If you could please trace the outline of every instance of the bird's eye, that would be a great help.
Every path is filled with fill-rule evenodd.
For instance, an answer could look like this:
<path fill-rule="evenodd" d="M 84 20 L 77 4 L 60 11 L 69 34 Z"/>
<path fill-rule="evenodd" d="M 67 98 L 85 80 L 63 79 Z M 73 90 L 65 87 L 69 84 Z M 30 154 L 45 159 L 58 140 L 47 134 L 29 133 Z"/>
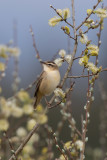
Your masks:
<path fill-rule="evenodd" d="M 48 64 L 48 66 L 52 66 L 52 64 Z"/>

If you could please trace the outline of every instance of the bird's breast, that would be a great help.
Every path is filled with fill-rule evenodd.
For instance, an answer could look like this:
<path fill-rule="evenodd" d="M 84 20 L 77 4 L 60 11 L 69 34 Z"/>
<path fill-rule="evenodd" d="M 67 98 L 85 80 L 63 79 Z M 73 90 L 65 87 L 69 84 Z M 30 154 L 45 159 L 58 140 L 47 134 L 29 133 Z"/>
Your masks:
<path fill-rule="evenodd" d="M 58 85 L 60 81 L 60 75 L 59 71 L 51 71 L 47 73 L 46 76 L 42 82 L 41 86 L 40 89 L 41 87 L 41 91 L 44 95 L 48 95 L 52 93 Z"/>

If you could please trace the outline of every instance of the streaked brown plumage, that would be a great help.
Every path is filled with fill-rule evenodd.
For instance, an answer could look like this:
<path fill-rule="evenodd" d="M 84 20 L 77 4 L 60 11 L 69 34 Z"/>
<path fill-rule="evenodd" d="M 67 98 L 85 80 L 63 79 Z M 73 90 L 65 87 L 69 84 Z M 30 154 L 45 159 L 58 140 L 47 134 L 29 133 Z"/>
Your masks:
<path fill-rule="evenodd" d="M 60 74 L 57 66 L 54 62 L 48 61 L 46 62 L 41 62 L 43 65 L 43 71 L 40 76 L 37 83 L 35 92 L 34 96 L 36 99 L 35 98 L 34 108 L 36 108 L 36 107 L 39 103 L 43 96 L 47 96 L 51 94 L 55 89 L 58 85 L 60 81 Z"/>

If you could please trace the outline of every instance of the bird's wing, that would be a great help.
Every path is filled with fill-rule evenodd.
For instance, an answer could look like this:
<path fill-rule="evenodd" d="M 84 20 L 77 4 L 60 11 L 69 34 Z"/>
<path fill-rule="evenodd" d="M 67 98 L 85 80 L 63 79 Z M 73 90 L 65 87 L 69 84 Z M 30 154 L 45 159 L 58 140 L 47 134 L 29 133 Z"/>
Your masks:
<path fill-rule="evenodd" d="M 40 76 L 36 85 L 34 97 L 36 97 L 40 86 L 41 82 L 43 78 L 43 76 L 45 72 L 43 71 Z"/>

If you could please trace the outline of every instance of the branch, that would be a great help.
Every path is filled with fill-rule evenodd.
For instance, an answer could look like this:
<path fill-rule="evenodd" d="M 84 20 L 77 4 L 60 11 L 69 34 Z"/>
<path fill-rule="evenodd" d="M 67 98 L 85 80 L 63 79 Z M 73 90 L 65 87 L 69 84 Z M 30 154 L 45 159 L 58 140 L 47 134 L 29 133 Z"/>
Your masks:
<path fill-rule="evenodd" d="M 75 76 L 69 76 L 66 78 L 85 78 L 85 77 L 97 75 L 98 73 L 94 74 L 85 75 Z M 99 72 L 107 71 L 107 68 L 103 69 Z"/>
<path fill-rule="evenodd" d="M 89 30 L 94 28 L 91 27 L 93 26 L 89 27 L 86 31 L 85 30 L 82 34 L 84 34 L 88 33 Z M 81 34 L 78 34 L 77 36 L 81 36 Z"/>
<path fill-rule="evenodd" d="M 85 19 L 76 29 L 77 30 L 83 25 L 92 14 L 93 12 L 101 1 L 102 0 L 98 0 L 97 4 L 93 6 L 93 8 L 91 12 Z"/>
<path fill-rule="evenodd" d="M 60 152 L 63 156 L 65 160 L 67 160 L 67 157 L 60 147 L 58 143 L 56 135 L 53 131 L 54 130 L 49 130 L 48 127 L 49 129 L 48 125 L 45 125 L 45 128 L 49 134 L 53 136 L 54 142 L 56 146 L 56 147 Z"/>
<path fill-rule="evenodd" d="M 81 138 L 82 136 L 81 132 L 77 129 L 77 128 L 72 122 L 72 120 L 71 122 L 69 118 L 68 121 L 72 127 L 73 129 L 74 127 L 74 129 Z"/>
<path fill-rule="evenodd" d="M 85 108 L 86 110 L 85 121 L 83 121 L 82 134 L 83 135 L 82 138 L 83 144 L 83 148 L 81 152 L 81 158 L 79 159 L 83 160 L 84 159 L 84 155 L 86 144 L 86 137 L 87 131 L 88 121 L 89 115 L 90 117 L 89 113 L 92 101 L 94 100 L 92 99 L 93 93 L 93 89 L 91 91 L 91 87 L 92 88 L 94 88 L 95 82 L 95 80 L 91 85 L 89 82 L 89 77 L 90 79 L 89 74 L 89 70 L 88 73 L 88 87 L 87 96 L 87 100 Z M 101 24 L 100 26 L 98 36 L 98 47 L 100 47 L 100 43 L 99 40 L 100 42 L 101 32 Z M 97 58 L 98 60 L 98 55 L 96 58 L 95 66 L 97 66 L 98 63 Z M 107 69 L 103 69 L 102 71 L 106 71 Z M 102 0 L 99 0 L 98 3 L 101 1 Z"/>
<path fill-rule="evenodd" d="M 67 24 L 73 28 L 73 24 L 72 26 L 67 20 L 62 17 L 52 5 L 49 6 L 57 13 L 57 15 L 61 17 L 62 21 L 65 21 Z"/>
<path fill-rule="evenodd" d="M 28 91 L 37 83 L 38 79 L 38 78 L 30 84 L 28 85 L 29 86 L 24 89 L 22 87 L 16 94 L 11 97 L 10 97 L 6 100 L 10 100 L 14 98 L 17 98 L 17 93 L 21 91 L 21 90 L 26 91 Z"/>
<path fill-rule="evenodd" d="M 30 26 L 30 30 L 32 37 L 33 42 L 33 46 L 35 50 L 36 54 L 36 58 L 39 59 L 40 59 L 39 51 L 38 50 L 36 46 L 34 33 L 31 25 Z"/>
<path fill-rule="evenodd" d="M 102 25 L 100 23 L 99 31 L 97 35 L 98 37 L 98 49 L 100 47 L 101 43 L 101 31 L 102 31 L 101 27 Z M 96 65 L 97 67 L 98 63 L 98 56 L 96 56 L 95 66 Z"/>
<path fill-rule="evenodd" d="M 73 11 L 73 26 L 75 38 L 75 42 L 73 51 L 71 60 L 69 64 L 66 72 L 60 84 L 61 89 L 62 88 L 67 78 L 73 64 L 74 59 L 76 54 L 78 42 L 77 43 L 77 38 L 75 24 L 75 17 L 74 8 Z M 55 95 L 54 95 L 49 102 L 50 106 L 51 105 L 55 98 Z M 51 9 L 52 7 L 57 13 L 56 9 L 54 9 L 51 5 Z M 73 7 L 74 7 L 74 6 L 73 5 Z"/>
<path fill-rule="evenodd" d="M 73 26 L 75 39 L 77 35 L 76 36 L 76 31 L 75 18 L 75 11 L 74 4 L 74 0 L 72 0 L 72 16 Z"/>
<path fill-rule="evenodd" d="M 49 103 L 47 102 L 48 109 L 51 109 L 56 107 L 60 104 L 61 104 L 63 99 L 60 100 L 60 101 L 55 104 L 56 105 L 51 106 L 50 101 Z M 66 92 L 65 95 L 65 99 L 70 92 L 71 91 L 73 90 L 73 85 L 74 87 L 75 82 L 73 82 L 70 87 Z"/>
<path fill-rule="evenodd" d="M 74 40 L 76 39 L 69 34 L 71 33 L 68 34 L 63 26 L 61 28 L 64 32 L 64 33 L 68 35 L 69 37 L 70 38 Z"/>
<path fill-rule="evenodd" d="M 90 87 L 89 78 L 89 70 L 88 73 L 88 85 L 87 96 L 86 109 L 85 118 L 85 122 L 82 118 L 82 135 L 83 147 L 81 151 L 80 159 L 83 160 L 84 159 L 84 155 L 86 143 L 86 136 L 87 132 L 88 120 L 89 116 L 88 118 L 89 110 L 89 109 L 91 105 L 92 101 L 91 97 L 92 99 L 92 94 L 90 97 L 90 90 L 89 92 Z"/>
<path fill-rule="evenodd" d="M 74 9 L 72 9 L 73 11 L 73 18 L 72 16 L 73 20 L 73 25 L 75 38 L 75 42 L 73 51 L 72 55 L 71 62 L 70 62 L 66 72 L 63 79 L 61 83 L 61 87 L 62 87 L 66 79 L 67 78 L 72 66 L 75 56 L 77 49 L 77 45 L 78 45 L 76 33 L 75 24 L 75 16 Z M 73 0 L 73 1 L 74 1 L 75 0 Z M 74 6 L 73 5 L 73 7 L 74 7 Z"/>
<path fill-rule="evenodd" d="M 9 140 L 9 138 L 6 131 L 5 130 L 4 135 L 5 137 L 8 141 L 11 151 L 12 152 L 15 159 L 16 160 L 17 160 L 17 157 L 16 157 L 14 149 L 12 143 L 10 138 Z"/>
<path fill-rule="evenodd" d="M 29 133 L 27 136 L 18 148 L 15 152 L 16 157 L 21 151 L 22 151 L 24 147 L 30 139 L 37 129 L 38 129 L 39 125 L 38 122 L 34 127 Z M 14 155 L 12 155 L 9 160 L 14 160 Z"/>

